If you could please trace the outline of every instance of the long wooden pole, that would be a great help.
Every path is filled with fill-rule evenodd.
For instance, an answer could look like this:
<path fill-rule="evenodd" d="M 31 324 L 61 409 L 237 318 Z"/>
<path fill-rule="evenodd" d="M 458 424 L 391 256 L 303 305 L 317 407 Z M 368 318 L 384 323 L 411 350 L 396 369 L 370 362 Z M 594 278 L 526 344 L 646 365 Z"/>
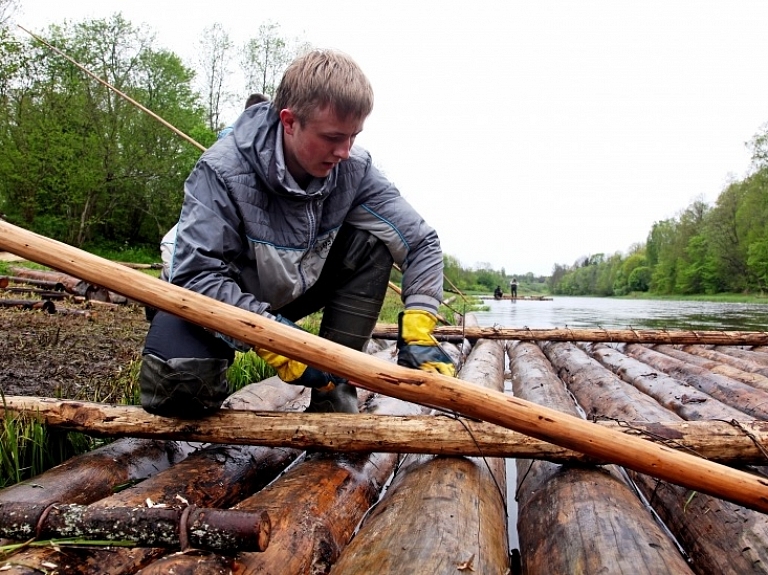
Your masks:
<path fill-rule="evenodd" d="M 764 512 L 768 512 L 768 482 L 755 476 L 639 439 L 600 427 L 583 420 L 526 401 L 442 375 L 400 367 L 262 317 L 258 315 L 175 286 L 70 246 L 0 221 L 0 247 L 38 263 L 62 270 L 207 328 L 215 330 L 255 346 L 271 350 L 350 379 L 355 385 L 401 399 L 487 421 L 607 461 Z"/>
<path fill-rule="evenodd" d="M 768 331 L 714 331 L 680 330 L 628 329 L 580 328 L 517 328 L 438 326 L 433 333 L 436 337 L 479 339 L 498 339 L 524 341 L 574 341 L 616 343 L 690 344 L 713 345 L 768 345 Z M 373 333 L 373 338 L 392 339 L 397 338 L 397 326 L 392 324 L 377 324 Z"/>
<path fill-rule="evenodd" d="M 117 94 L 142 111 L 146 113 L 186 141 L 204 152 L 206 148 L 186 134 L 141 104 L 96 75 L 72 58 L 54 46 L 32 32 L 17 24 L 19 28 L 50 49 L 67 60 L 95 80 L 110 90 Z"/>

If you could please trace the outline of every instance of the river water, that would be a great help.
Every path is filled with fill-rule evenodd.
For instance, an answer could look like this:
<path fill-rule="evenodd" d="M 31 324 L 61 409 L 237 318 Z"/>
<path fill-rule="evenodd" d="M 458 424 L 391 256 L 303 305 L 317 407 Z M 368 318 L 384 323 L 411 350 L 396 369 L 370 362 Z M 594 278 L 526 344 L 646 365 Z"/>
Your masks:
<path fill-rule="evenodd" d="M 629 327 L 639 329 L 678 329 L 762 331 L 768 327 L 768 304 L 756 304 L 653 300 L 638 300 L 555 296 L 552 301 L 504 300 L 499 301 L 491 299 L 484 300 L 484 305 L 490 308 L 488 312 L 474 312 L 482 327 L 496 326 L 510 328 L 597 328 L 624 329 Z"/>
<path fill-rule="evenodd" d="M 552 301 L 504 300 L 499 301 L 491 299 L 483 301 L 490 311 L 474 313 L 481 327 L 526 328 L 569 328 L 644 329 L 675 329 L 761 331 L 768 327 L 768 304 L 752 304 L 651 300 L 637 300 L 555 296 Z M 506 459 L 509 542 L 510 549 L 519 548 L 519 541 L 517 531 L 517 505 L 514 498 L 516 486 L 516 468 L 514 459 Z M 511 392 L 511 383 L 507 381 L 507 391 Z"/>

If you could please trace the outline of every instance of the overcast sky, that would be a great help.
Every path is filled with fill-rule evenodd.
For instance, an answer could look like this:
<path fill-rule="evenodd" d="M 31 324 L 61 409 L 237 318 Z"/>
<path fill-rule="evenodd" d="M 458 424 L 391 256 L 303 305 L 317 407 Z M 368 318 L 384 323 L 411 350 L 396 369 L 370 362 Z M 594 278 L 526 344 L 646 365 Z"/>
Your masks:
<path fill-rule="evenodd" d="M 367 73 L 375 91 L 375 108 L 358 141 L 440 235 L 444 251 L 469 266 L 485 263 L 513 274 L 550 274 L 555 263 L 571 265 L 578 257 L 596 253 L 626 252 L 633 243 L 644 242 L 653 222 L 672 217 L 700 196 L 711 204 L 730 180 L 744 178 L 750 166 L 750 153 L 746 145 L 768 120 L 768 76 L 764 68 L 768 52 L 768 3 L 764 0 L 593 0 L 477 0 L 470 2 L 391 0 L 376 2 L 337 0 L 331 3 L 297 0 L 259 3 L 239 0 L 170 2 L 139 0 L 22 0 L 17 23 L 40 34 L 50 23 L 108 17 L 118 11 L 135 24 L 144 23 L 157 32 L 158 45 L 175 51 L 190 63 L 201 30 L 219 21 L 238 44 L 256 35 L 261 22 L 278 22 L 284 38 L 300 37 L 316 46 L 338 48 L 352 55 Z"/>

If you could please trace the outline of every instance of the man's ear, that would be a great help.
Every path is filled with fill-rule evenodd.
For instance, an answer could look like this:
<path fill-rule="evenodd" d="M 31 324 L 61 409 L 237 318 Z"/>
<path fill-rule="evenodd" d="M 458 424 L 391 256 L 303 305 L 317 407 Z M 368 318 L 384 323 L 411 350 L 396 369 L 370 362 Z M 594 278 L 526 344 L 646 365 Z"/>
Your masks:
<path fill-rule="evenodd" d="M 295 115 L 290 109 L 286 108 L 279 112 L 279 117 L 282 125 L 286 134 L 293 135 L 294 132 L 298 124 L 298 120 Z"/>

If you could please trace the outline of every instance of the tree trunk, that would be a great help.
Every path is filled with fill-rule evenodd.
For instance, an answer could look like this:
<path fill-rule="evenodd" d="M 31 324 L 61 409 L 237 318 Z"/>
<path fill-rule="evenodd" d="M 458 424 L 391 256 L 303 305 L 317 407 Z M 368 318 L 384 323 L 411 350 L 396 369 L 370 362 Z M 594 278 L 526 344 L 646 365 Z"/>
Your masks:
<path fill-rule="evenodd" d="M 648 476 L 630 471 L 629 474 L 684 549 L 697 573 L 717 575 L 752 573 L 768 564 L 768 516 L 682 487 L 658 481 Z M 586 361 L 584 353 L 569 344 L 550 344 L 545 351 L 584 410 L 598 416 L 634 421 L 662 421 L 679 418 L 654 402 L 648 403 L 643 393 L 615 377 L 612 384 L 608 373 L 595 361 Z M 602 381 L 605 387 L 610 387 L 610 401 L 591 382 L 596 379 Z M 654 370 L 646 365 L 646 374 L 652 374 Z"/>
<path fill-rule="evenodd" d="M 722 364 L 726 364 L 742 371 L 761 375 L 768 381 L 768 366 L 760 362 L 758 353 L 735 349 L 728 353 L 724 353 L 723 348 L 717 349 L 709 349 L 696 345 L 689 345 L 683 347 L 682 351 L 691 354 L 705 358 Z M 768 388 L 768 384 L 764 384 L 763 389 Z"/>
<path fill-rule="evenodd" d="M 600 468 L 591 466 L 577 467 L 520 459 L 517 464 L 518 531 L 523 572 L 529 575 L 557 573 L 686 573 L 690 571 L 674 543 L 652 518 L 615 466 Z M 521 343 L 509 349 L 514 395 L 575 415 L 579 413 L 572 399 L 537 346 L 529 343 Z"/>

